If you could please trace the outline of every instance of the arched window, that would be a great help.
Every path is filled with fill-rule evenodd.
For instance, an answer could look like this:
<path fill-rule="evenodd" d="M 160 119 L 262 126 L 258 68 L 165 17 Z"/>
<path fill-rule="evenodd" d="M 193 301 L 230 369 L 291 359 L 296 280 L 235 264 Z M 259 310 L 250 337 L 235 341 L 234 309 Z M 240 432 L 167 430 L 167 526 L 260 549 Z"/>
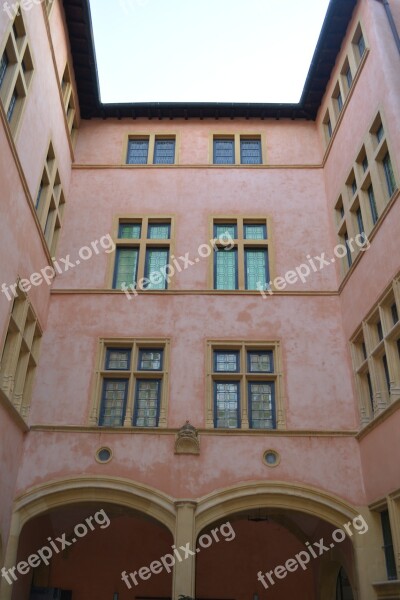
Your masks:
<path fill-rule="evenodd" d="M 336 589 L 336 600 L 354 600 L 354 598 L 350 582 L 346 572 L 343 568 L 341 568 L 338 575 Z"/>

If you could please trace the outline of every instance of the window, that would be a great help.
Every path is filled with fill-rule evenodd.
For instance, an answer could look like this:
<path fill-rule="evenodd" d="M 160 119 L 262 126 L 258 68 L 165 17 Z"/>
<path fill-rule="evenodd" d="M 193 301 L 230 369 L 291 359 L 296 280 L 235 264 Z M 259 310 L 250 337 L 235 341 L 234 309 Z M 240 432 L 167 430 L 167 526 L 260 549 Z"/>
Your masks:
<path fill-rule="evenodd" d="M 348 66 L 348 67 L 345 74 L 348 88 L 349 89 L 351 88 L 353 80 L 352 74 L 350 66 Z"/>
<path fill-rule="evenodd" d="M 94 405 L 90 421 L 104 427 L 165 427 L 167 414 L 167 393 L 168 387 L 167 376 L 169 344 L 169 340 L 115 340 L 109 339 L 100 341 L 99 362 L 99 373 L 97 379 Z"/>
<path fill-rule="evenodd" d="M 26 295 L 19 290 L 18 295 L 14 300 L 0 363 L 0 387 L 9 400 L 24 419 L 28 416 L 30 399 L 33 385 L 34 376 L 39 357 L 39 349 L 42 332 L 34 311 Z"/>
<path fill-rule="evenodd" d="M 393 170 L 391 161 L 389 153 L 387 152 L 384 157 L 382 162 L 385 176 L 386 184 L 387 188 L 388 196 L 391 197 L 397 188 Z"/>
<path fill-rule="evenodd" d="M 361 419 L 361 424 L 365 425 L 392 403 L 395 396 L 392 397 L 392 385 L 394 390 L 398 387 L 400 380 L 400 355 L 399 351 L 400 337 L 400 323 L 398 319 L 398 309 L 400 302 L 400 284 L 397 278 L 386 291 L 383 297 L 366 318 L 356 334 L 352 340 L 352 356 L 360 407 Z M 376 406 L 373 402 L 376 397 Z"/>
<path fill-rule="evenodd" d="M 356 212 L 356 215 L 359 233 L 361 234 L 365 234 L 365 230 L 364 226 L 363 221 L 361 210 L 359 207 Z"/>
<path fill-rule="evenodd" d="M 261 147 L 261 139 L 250 139 L 242 138 L 240 142 L 241 156 L 241 164 L 262 164 Z"/>
<path fill-rule="evenodd" d="M 5 46 L 0 51 L 0 99 L 4 108 L 11 131 L 14 136 L 16 135 L 31 82 L 33 73 L 33 64 L 22 14 L 18 14 L 15 18 L 5 42 Z"/>
<path fill-rule="evenodd" d="M 341 92 L 339 90 L 339 92 L 336 99 L 337 100 L 338 108 L 339 112 L 341 112 L 343 108 L 343 101 Z"/>
<path fill-rule="evenodd" d="M 279 343 L 275 342 L 268 343 L 218 342 L 208 342 L 209 362 L 208 378 L 209 386 L 207 408 L 207 425 L 219 429 L 240 429 L 268 430 L 284 427 L 283 407 L 282 402 Z"/>
<path fill-rule="evenodd" d="M 373 187 L 374 186 L 370 185 L 367 191 L 368 195 L 371 214 L 373 225 L 375 225 L 379 218 L 377 210 L 374 192 Z"/>
<path fill-rule="evenodd" d="M 234 139 L 214 138 L 214 164 L 235 164 L 235 154 Z"/>
<path fill-rule="evenodd" d="M 364 54 L 366 48 L 365 43 L 364 37 L 362 33 L 361 33 L 358 39 L 357 44 L 359 54 L 360 58 L 362 58 Z"/>
<path fill-rule="evenodd" d="M 384 137 L 385 134 L 384 131 L 382 123 L 380 123 L 376 132 L 376 136 L 378 144 L 380 144 L 380 143 Z"/>
<path fill-rule="evenodd" d="M 55 253 L 62 224 L 64 211 L 65 199 L 52 143 L 50 142 L 47 153 L 44 167 L 35 201 L 35 207 L 38 218 L 45 236 L 48 247 L 53 256 Z"/>
<path fill-rule="evenodd" d="M 168 264 L 171 249 L 172 221 L 170 217 L 149 218 L 145 217 L 132 218 L 119 218 L 117 227 L 116 248 L 114 270 L 112 285 L 113 289 L 127 291 L 128 288 L 133 291 L 138 289 L 143 290 L 165 290 L 168 286 L 168 279 L 165 268 Z"/>
<path fill-rule="evenodd" d="M 332 136 L 332 126 L 330 118 L 327 123 L 327 126 L 329 138 L 333 137 Z"/>
<path fill-rule="evenodd" d="M 176 163 L 176 135 L 166 135 L 148 134 L 146 135 L 132 135 L 128 137 L 126 157 L 126 164 L 133 165 L 146 165 L 150 164 L 157 165 L 172 165 Z"/>
<path fill-rule="evenodd" d="M 237 134 L 216 134 L 212 136 L 212 162 L 216 165 L 258 165 L 263 164 L 262 139 L 261 135 L 249 134 Z"/>
<path fill-rule="evenodd" d="M 214 248 L 213 275 L 214 289 L 219 290 L 266 290 L 270 280 L 269 261 L 269 243 L 267 219 L 236 218 L 232 219 L 228 218 L 213 218 L 213 237 L 218 239 Z M 226 246 L 227 237 L 230 242 L 230 246 Z"/>
<path fill-rule="evenodd" d="M 397 580 L 397 574 L 395 556 L 392 536 L 389 515 L 388 509 L 381 512 L 381 522 L 383 541 L 383 548 L 385 555 L 386 567 L 388 580 Z"/>
<path fill-rule="evenodd" d="M 68 128 L 72 142 L 75 141 L 78 125 L 76 106 L 70 70 L 68 64 L 67 64 L 64 71 L 61 83 L 62 94 L 63 98 L 64 109 L 67 121 Z"/>

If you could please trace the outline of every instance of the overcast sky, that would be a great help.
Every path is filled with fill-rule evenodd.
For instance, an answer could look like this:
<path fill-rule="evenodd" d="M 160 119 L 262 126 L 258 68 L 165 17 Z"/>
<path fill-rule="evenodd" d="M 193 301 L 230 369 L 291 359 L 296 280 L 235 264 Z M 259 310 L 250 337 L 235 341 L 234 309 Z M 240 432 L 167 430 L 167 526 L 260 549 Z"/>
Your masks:
<path fill-rule="evenodd" d="M 298 102 L 300 97 L 326 12 L 330 0 L 90 0 L 102 102 L 192 102 Z"/>

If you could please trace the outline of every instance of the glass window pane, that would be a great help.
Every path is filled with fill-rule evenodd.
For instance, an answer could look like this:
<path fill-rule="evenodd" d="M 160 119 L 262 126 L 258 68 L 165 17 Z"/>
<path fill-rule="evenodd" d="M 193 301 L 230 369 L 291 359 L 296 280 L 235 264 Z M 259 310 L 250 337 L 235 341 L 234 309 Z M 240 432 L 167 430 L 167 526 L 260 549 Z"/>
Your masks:
<path fill-rule="evenodd" d="M 131 139 L 128 143 L 127 164 L 147 164 L 148 160 L 149 140 L 145 139 L 140 140 L 138 139 Z"/>
<path fill-rule="evenodd" d="M 386 153 L 385 158 L 384 156 L 383 163 L 384 169 L 388 192 L 389 197 L 392 196 L 396 188 L 396 184 L 394 174 L 390 157 L 389 153 Z"/>
<path fill-rule="evenodd" d="M 122 289 L 122 284 L 128 286 L 132 284 L 136 284 L 138 257 L 138 248 L 117 248 L 116 261 L 114 276 L 114 282 L 113 289 Z"/>
<path fill-rule="evenodd" d="M 14 90 L 13 94 L 12 94 L 10 102 L 7 113 L 7 119 L 9 123 L 11 122 L 15 108 L 18 97 L 18 94 L 16 90 Z"/>
<path fill-rule="evenodd" d="M 139 370 L 144 370 L 149 371 L 162 369 L 163 350 L 154 350 L 146 349 L 144 350 L 140 350 L 139 355 Z"/>
<path fill-rule="evenodd" d="M 214 164 L 235 164 L 234 145 L 234 140 L 226 139 L 214 139 Z"/>
<path fill-rule="evenodd" d="M 164 275 L 164 267 L 168 265 L 169 250 L 165 248 L 148 248 L 146 254 L 146 260 L 145 277 L 150 280 L 145 289 L 166 289 L 167 285 L 167 281 Z"/>
<path fill-rule="evenodd" d="M 372 185 L 370 185 L 368 189 L 368 193 L 371 212 L 371 215 L 374 226 L 378 220 L 378 213 L 376 205 L 375 197 L 374 192 Z"/>
<path fill-rule="evenodd" d="M 236 428 L 240 427 L 239 412 L 240 408 L 239 403 L 239 382 L 215 382 L 214 387 L 214 413 L 215 417 L 214 424 L 216 428 Z"/>
<path fill-rule="evenodd" d="M 261 285 L 263 290 L 269 282 L 268 251 L 265 249 L 245 249 L 245 256 L 246 282 L 246 289 L 251 290 L 259 290 Z"/>
<path fill-rule="evenodd" d="M 130 359 L 131 351 L 128 349 L 112 349 L 108 348 L 106 355 L 106 370 L 129 370 L 130 366 Z"/>
<path fill-rule="evenodd" d="M 119 230 L 118 237 L 121 239 L 140 239 L 141 235 L 141 223 L 119 223 Z"/>
<path fill-rule="evenodd" d="M 253 139 L 242 139 L 241 142 L 241 164 L 261 164 L 262 160 L 261 153 L 261 140 Z"/>
<path fill-rule="evenodd" d="M 2 85 L 2 84 L 4 80 L 7 68 L 9 63 L 8 58 L 6 52 L 4 52 L 1 58 L 0 63 L 0 89 Z"/>
<path fill-rule="evenodd" d="M 275 428 L 274 382 L 249 382 L 249 403 L 250 427 L 254 429 L 271 429 Z"/>
<path fill-rule="evenodd" d="M 248 353 L 248 372 L 259 373 L 270 373 L 274 372 L 273 355 L 272 351 L 252 351 Z"/>
<path fill-rule="evenodd" d="M 393 580 L 397 578 L 396 562 L 393 544 L 389 514 L 388 510 L 386 510 L 381 513 L 381 521 L 383 537 L 384 545 L 384 550 L 386 562 L 387 575 L 389 580 Z"/>
<path fill-rule="evenodd" d="M 149 223 L 148 230 L 148 239 L 170 239 L 170 223 Z"/>
<path fill-rule="evenodd" d="M 262 224 L 244 224 L 244 238 L 250 240 L 263 240 L 267 239 L 267 234 L 266 225 Z"/>
<path fill-rule="evenodd" d="M 103 426 L 123 426 L 126 406 L 126 399 L 128 384 L 128 380 L 104 380 L 103 387 L 103 393 L 101 415 L 99 424 Z"/>
<path fill-rule="evenodd" d="M 154 164 L 174 164 L 175 160 L 175 140 L 171 139 L 156 139 L 155 141 L 154 160 Z"/>
<path fill-rule="evenodd" d="M 161 384 L 161 380 L 137 380 L 134 417 L 133 425 L 140 427 L 158 427 L 159 403 Z"/>
<path fill-rule="evenodd" d="M 364 54 L 365 50 L 365 41 L 363 35 L 361 34 L 357 44 L 358 46 L 358 47 L 360 58 L 362 58 Z"/>
<path fill-rule="evenodd" d="M 237 224 L 214 224 L 214 238 L 218 238 L 223 240 L 224 238 L 228 239 L 230 238 L 237 239 Z"/>
<path fill-rule="evenodd" d="M 220 250 L 215 253 L 215 289 L 222 290 L 234 290 L 238 288 L 237 275 L 237 249 L 233 249 L 231 250 Z"/>
<path fill-rule="evenodd" d="M 239 351 L 214 351 L 214 372 L 237 372 L 240 370 L 239 365 Z"/>

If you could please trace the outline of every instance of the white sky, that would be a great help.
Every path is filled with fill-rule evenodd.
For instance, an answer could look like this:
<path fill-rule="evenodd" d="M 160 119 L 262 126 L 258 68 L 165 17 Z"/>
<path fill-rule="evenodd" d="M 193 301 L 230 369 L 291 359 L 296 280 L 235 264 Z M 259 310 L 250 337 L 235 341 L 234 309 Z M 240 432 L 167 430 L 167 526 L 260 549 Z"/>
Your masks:
<path fill-rule="evenodd" d="M 329 0 L 90 0 L 91 7 L 102 102 L 273 102 L 298 102 L 302 91 L 329 2 Z"/>

